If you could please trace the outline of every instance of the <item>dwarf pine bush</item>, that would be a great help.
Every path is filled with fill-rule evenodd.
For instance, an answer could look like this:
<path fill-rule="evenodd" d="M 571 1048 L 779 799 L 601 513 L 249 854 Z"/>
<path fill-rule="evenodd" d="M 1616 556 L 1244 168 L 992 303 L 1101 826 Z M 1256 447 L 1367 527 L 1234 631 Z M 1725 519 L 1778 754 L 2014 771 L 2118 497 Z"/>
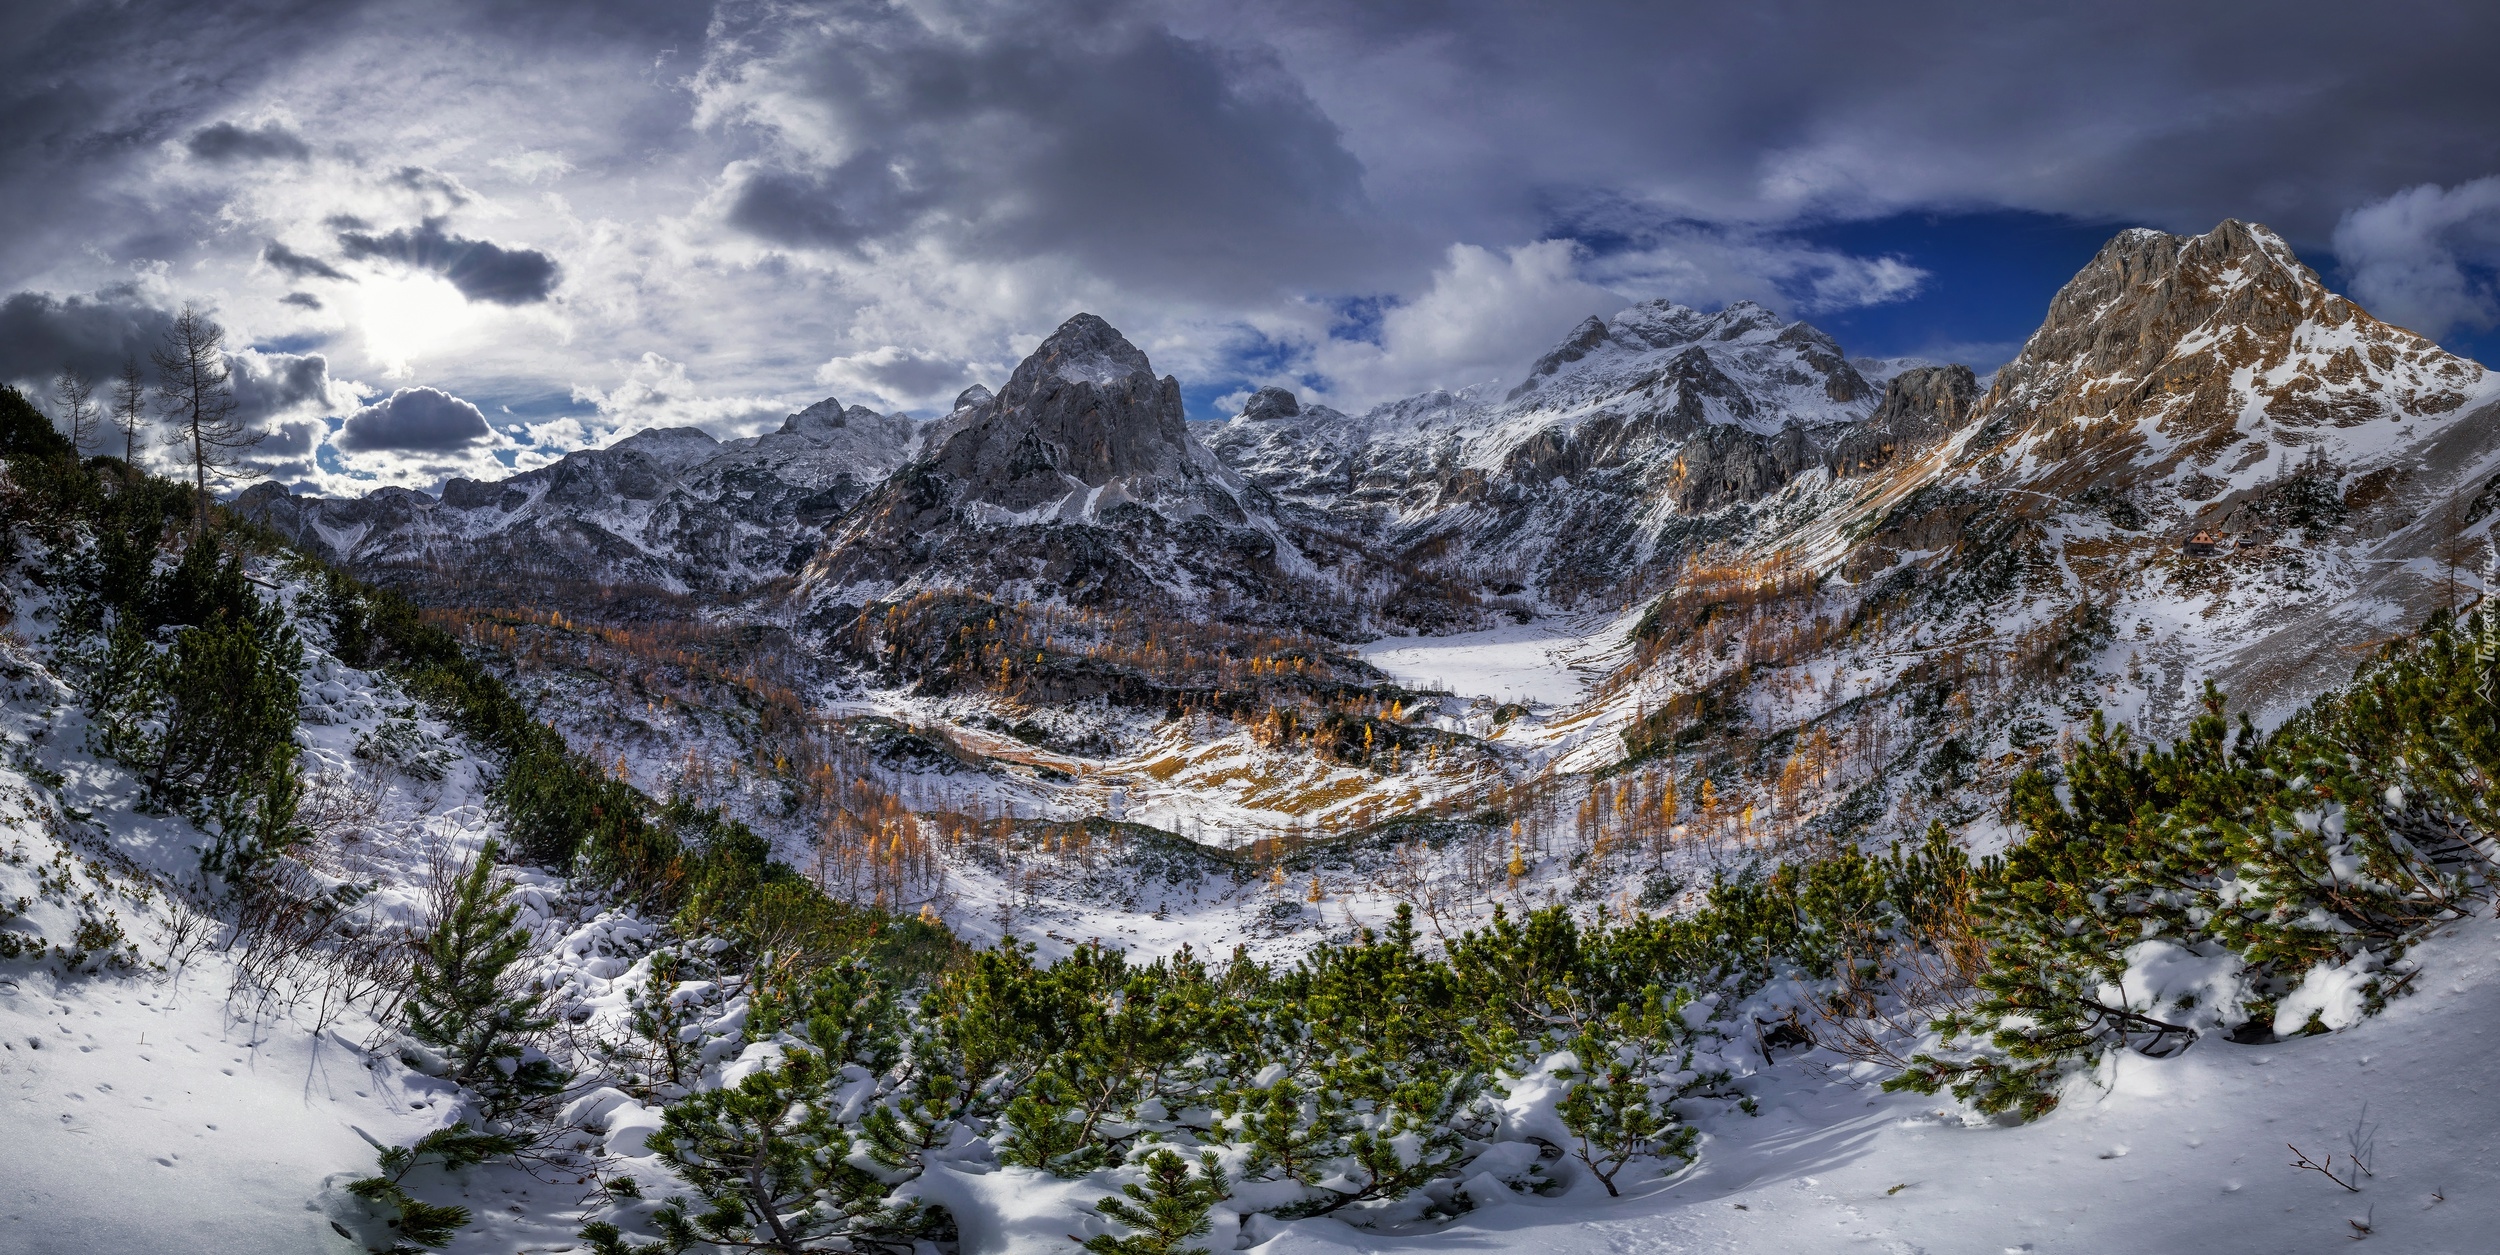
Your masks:
<path fill-rule="evenodd" d="M 514 965 L 531 946 L 531 934 L 517 922 L 521 903 L 512 900 L 512 886 L 495 874 L 496 843 L 489 841 L 442 895 L 428 932 L 417 942 L 404 1012 L 408 1036 L 437 1053 L 442 1074 L 479 1092 L 491 1113 L 506 1114 L 528 1100 L 561 1091 L 566 1077 L 552 1061 L 531 1048 L 530 1038 L 553 1026 L 553 1019 L 542 1014 Z"/>
<path fill-rule="evenodd" d="M 1973 910 L 1989 955 L 1976 1003 L 1937 1022 L 1941 1042 L 1892 1083 L 1930 1093 L 1947 1088 L 1984 1111 L 2036 1116 L 2052 1108 L 2066 1079 L 2118 1049 L 2165 1055 L 2217 1031 L 2256 1041 L 2320 1030 L 2376 1010 L 2413 979 L 2405 952 L 2428 931 L 2490 900 L 2500 748 L 2500 619 L 2487 608 L 2460 621 L 2441 615 L 2416 637 L 2386 645 L 2345 690 L 2320 699 L 2269 736 L 2226 724 L 2218 692 L 2178 745 L 2145 751 L 2100 721 L 2055 773 L 2033 770 L 2015 783 L 2011 810 L 2029 834 L 1978 877 Z M 2305 993 L 2313 981 L 2357 988 L 2358 1006 Z M 2188 989 L 2155 975 L 2163 967 L 2205 974 Z"/>

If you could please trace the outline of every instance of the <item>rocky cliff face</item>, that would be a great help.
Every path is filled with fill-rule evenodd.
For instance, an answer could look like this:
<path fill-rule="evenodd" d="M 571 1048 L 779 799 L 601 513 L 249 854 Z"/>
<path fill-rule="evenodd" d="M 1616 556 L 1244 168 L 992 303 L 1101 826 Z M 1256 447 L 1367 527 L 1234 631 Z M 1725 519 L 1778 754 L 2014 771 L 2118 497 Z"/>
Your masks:
<path fill-rule="evenodd" d="M 1844 476 L 1862 475 L 1883 468 L 1895 459 L 1925 451 L 1962 426 L 1975 407 L 1979 396 L 1975 376 L 1966 365 L 1911 367 L 1890 379 L 1882 402 L 1868 420 L 1841 433 L 1832 443 L 1829 461 L 1835 473 Z"/>
<path fill-rule="evenodd" d="M 2102 665 L 2124 671 L 2125 706 L 2154 733 L 2173 732 L 2194 707 L 2195 688 L 2212 678 L 2248 709 L 2282 711 L 2348 675 L 2356 650 L 2431 613 L 2446 595 L 2440 556 L 2481 544 L 2443 503 L 2467 499 L 2500 468 L 2500 392 L 2481 367 L 2376 319 L 2328 289 L 2271 230 L 2233 220 L 2195 237 L 2136 230 L 2120 234 L 2052 300 L 2045 322 L 1957 424 L 1939 419 L 1966 404 L 1967 386 L 1905 373 L 1860 440 L 1895 431 L 1944 432 L 1919 459 L 1868 458 L 1844 440 L 1841 470 L 1866 483 L 1852 508 L 1832 513 L 1787 539 L 1898 615 L 1915 615 L 1947 638 L 2001 639 L 2010 628 L 2059 618 L 2107 625 Z"/>

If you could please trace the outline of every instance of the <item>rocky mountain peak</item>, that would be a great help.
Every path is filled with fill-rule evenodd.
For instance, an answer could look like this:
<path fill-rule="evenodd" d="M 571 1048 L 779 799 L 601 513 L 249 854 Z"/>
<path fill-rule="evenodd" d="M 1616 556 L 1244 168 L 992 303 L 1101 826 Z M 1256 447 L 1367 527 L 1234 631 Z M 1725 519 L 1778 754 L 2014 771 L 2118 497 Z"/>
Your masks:
<path fill-rule="evenodd" d="M 1712 314 L 1661 299 L 1634 304 L 1608 319 L 1584 319 L 1562 343 L 1542 357 L 1505 399 L 1517 412 L 1582 411 L 1598 406 L 1648 412 L 1681 407 L 1693 421 L 1734 422 L 1768 434 L 1793 421 L 1813 429 L 1861 419 L 1880 390 L 1858 373 L 1834 339 L 1807 323 L 1785 319 L 1753 301 L 1738 301 Z"/>
<path fill-rule="evenodd" d="M 1986 407 L 2014 425 L 2040 431 L 2081 424 L 2116 423 L 2181 447 L 2202 466 L 2246 436 L 2311 438 L 2378 421 L 2401 421 L 2457 409 L 2482 380 L 2483 370 L 2400 328 L 2380 322 L 2328 289 L 2277 234 L 2263 226 L 2228 219 L 2204 235 L 2182 236 L 2139 228 L 2118 234 L 2053 300 L 2043 325 L 1999 374 Z"/>
<path fill-rule="evenodd" d="M 1245 420 L 1258 421 L 1295 417 L 1303 411 L 1296 394 L 1284 388 L 1270 386 L 1258 389 L 1245 402 L 1239 417 Z"/>
<path fill-rule="evenodd" d="M 1128 498 L 1152 498 L 1199 477 L 1207 456 L 1192 456 L 1177 379 L 1156 379 L 1146 355 L 1100 317 L 1082 313 L 1068 320 L 1021 363 L 996 397 L 959 410 L 933 439 L 934 472 L 956 483 L 965 498 L 1018 514 L 1119 482 Z"/>
<path fill-rule="evenodd" d="M 708 432 L 696 427 L 681 426 L 644 429 L 607 446 L 610 453 L 642 453 L 674 472 L 718 454 L 720 442 Z"/>
<path fill-rule="evenodd" d="M 1149 358 L 1106 321 L 1089 313 L 1079 313 L 1066 321 L 1019 365 L 1001 395 L 1004 404 L 1014 405 L 1048 379 L 1111 388 L 1133 377 L 1154 378 Z"/>
<path fill-rule="evenodd" d="M 845 409 L 836 397 L 828 397 L 786 417 L 783 424 L 777 431 L 784 433 L 799 433 L 814 429 L 840 428 L 845 422 Z"/>
<path fill-rule="evenodd" d="M 1609 339 L 1609 328 L 1606 322 L 1593 315 L 1576 326 L 1560 345 L 1541 357 L 1532 365 L 1527 377 L 1507 394 L 1505 400 L 1514 400 L 1536 387 L 1540 380 L 1556 373 L 1561 367 L 1581 359 Z"/>

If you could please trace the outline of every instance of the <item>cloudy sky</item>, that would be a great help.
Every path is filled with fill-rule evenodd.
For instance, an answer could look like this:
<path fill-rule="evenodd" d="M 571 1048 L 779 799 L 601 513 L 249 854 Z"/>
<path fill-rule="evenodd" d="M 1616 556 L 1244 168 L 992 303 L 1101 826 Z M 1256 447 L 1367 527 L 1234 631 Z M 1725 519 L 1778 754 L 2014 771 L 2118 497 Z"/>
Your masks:
<path fill-rule="evenodd" d="M 35 387 L 65 366 L 106 376 L 190 302 L 227 327 L 242 399 L 281 481 L 332 493 L 501 473 L 656 424 L 746 435 L 819 398 L 932 414 L 970 382 L 996 383 L 1044 333 L 1079 309 L 1107 316 L 1183 382 L 1195 417 L 1216 417 L 1248 387 L 1277 382 L 1350 409 L 1426 388 L 1510 377 L 1582 317 L 1655 296 L 1707 307 L 1746 297 L 1818 322 L 1854 352 L 2000 363 L 2036 322 L 2052 291 L 2118 226 L 2200 231 L 2229 216 L 2268 222 L 2374 312 L 2491 359 L 2500 243 L 2500 7 L 2470 4 L 2299 4 L 1604 3 L 998 0 L 658 3 L 648 0 L 258 0 L 223 4 L 6 0 L 0 59 L 0 377 Z"/>

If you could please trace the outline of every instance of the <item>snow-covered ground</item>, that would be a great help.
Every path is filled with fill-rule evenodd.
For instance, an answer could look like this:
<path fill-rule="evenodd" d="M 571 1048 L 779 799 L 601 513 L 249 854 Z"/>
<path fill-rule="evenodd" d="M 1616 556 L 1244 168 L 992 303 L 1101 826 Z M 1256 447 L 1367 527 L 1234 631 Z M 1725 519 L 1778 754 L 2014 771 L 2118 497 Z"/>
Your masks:
<path fill-rule="evenodd" d="M 1358 647 L 1358 655 L 1403 685 L 1451 692 L 1459 696 L 1567 709 L 1581 701 L 1592 686 L 1620 661 L 1632 627 L 1638 622 L 1640 611 L 1610 616 L 1544 617 L 1528 623 L 1434 637 L 1389 637 Z"/>
<path fill-rule="evenodd" d="M 208 1252 L 311 1252 L 334 1238 L 316 1200 L 325 1176 L 371 1169 L 375 1152 L 364 1138 L 404 1145 L 443 1123 L 448 1086 L 369 1054 L 337 1029 L 313 1034 L 291 1024 L 258 1023 L 229 1016 L 223 974 L 209 963 L 168 984 L 152 976 L 58 978 L 13 964 L 0 983 L 0 1211 L 0 1249 L 19 1255 L 113 1255 L 166 1250 L 176 1234 L 181 1249 Z"/>
<path fill-rule="evenodd" d="M 90 962 L 71 972 L 57 955 L 0 959 L 0 1251 L 10 1255 L 115 1255 L 181 1249 L 209 1252 L 302 1252 L 363 1249 L 339 1245 L 325 1181 L 371 1174 L 376 1143 L 404 1145 L 456 1117 L 457 1092 L 392 1057 L 393 1037 L 355 1007 L 320 1025 L 307 1006 L 256 998 L 238 982 L 228 932 L 200 913 L 176 910 L 179 887 L 196 876 L 205 835 L 180 817 L 142 813 L 132 772 L 87 750 L 88 721 L 38 641 L 50 630 L 48 599 L 19 586 L 13 628 L 0 642 L 0 806 L 0 901 L 11 937 L 70 946 L 82 918 L 108 919 L 127 938 L 126 963 Z M 477 764 L 431 719 L 417 724 L 449 758 L 440 781 L 399 777 L 353 755 L 354 746 L 408 700 L 383 679 L 339 665 L 310 645 L 301 729 L 308 775 L 375 786 L 370 814 L 324 834 L 316 860 L 339 879 L 368 886 L 367 917 L 384 926 L 419 924 L 421 883 L 435 848 L 472 853 L 488 834 Z M 502 1191 L 549 1190 L 544 1183 L 490 1170 L 473 1187 L 496 1196 L 498 1220 L 516 1222 Z M 543 920 L 544 888 L 530 893 L 532 920 Z"/>
<path fill-rule="evenodd" d="M 2417 992 L 2343 1032 L 2257 1047 L 2210 1040 L 2169 1061 L 2125 1056 L 2102 1090 L 2079 1084 L 2055 1113 L 2027 1127 L 1968 1126 L 1949 1104 L 1851 1081 L 1828 1054 L 1789 1058 L 1750 1081 L 1762 1114 L 1706 1113 L 1700 1164 L 1674 1180 L 1612 1201 L 1588 1181 L 1559 1198 L 1515 1197 L 1426 1236 L 1386 1237 L 1323 1222 L 1301 1222 L 1261 1250 L 1269 1254 L 1531 1250 L 1547 1255 L 1624 1255 L 1629 1252 L 1878 1252 L 1933 1255 L 2096 1255 L 2103 1252 L 2316 1252 L 2344 1250 L 2456 1253 L 2493 1251 L 2500 1218 L 2500 1160 L 2488 1133 L 2500 1107 L 2488 1046 L 2500 1033 L 2500 926 L 2477 920 L 2455 926 L 2417 952 L 2426 967 Z M 2294 1147 L 2345 1177 L 2356 1140 L 2371 1170 L 2356 1193 L 2292 1164 Z"/>

